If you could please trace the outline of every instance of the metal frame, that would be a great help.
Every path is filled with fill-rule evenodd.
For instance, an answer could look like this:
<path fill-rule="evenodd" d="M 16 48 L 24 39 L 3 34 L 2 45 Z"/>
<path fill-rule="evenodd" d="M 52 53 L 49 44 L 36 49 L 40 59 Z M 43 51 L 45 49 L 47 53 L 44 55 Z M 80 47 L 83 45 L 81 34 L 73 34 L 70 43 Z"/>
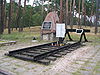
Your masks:
<path fill-rule="evenodd" d="M 91 31 L 87 29 L 83 29 L 83 33 L 82 31 L 79 42 L 83 41 L 82 40 L 83 35 L 84 37 L 85 42 L 89 42 L 88 41 L 86 37 L 85 32 L 89 32 Z M 73 40 L 70 35 L 69 32 L 76 32 L 77 29 L 66 29 L 66 34 L 68 34 L 69 40 L 72 41 L 73 41 Z"/>

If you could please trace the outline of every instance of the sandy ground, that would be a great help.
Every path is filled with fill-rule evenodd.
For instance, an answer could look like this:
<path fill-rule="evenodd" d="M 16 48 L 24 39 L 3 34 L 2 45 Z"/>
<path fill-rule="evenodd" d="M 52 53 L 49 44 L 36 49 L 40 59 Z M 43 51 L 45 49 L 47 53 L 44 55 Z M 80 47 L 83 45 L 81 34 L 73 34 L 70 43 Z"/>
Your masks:
<path fill-rule="evenodd" d="M 0 69 L 3 70 L 4 70 L 12 74 L 13 75 L 74 75 L 78 72 L 76 71 L 80 71 L 79 69 L 84 66 L 87 62 L 88 61 L 94 57 L 96 55 L 98 54 L 96 53 L 99 53 L 98 56 L 99 57 L 97 61 L 96 59 L 96 62 L 93 63 L 97 64 L 95 63 L 100 62 L 100 45 L 91 45 L 88 43 L 84 44 L 87 46 L 84 46 L 70 53 L 69 53 L 62 57 L 57 59 L 57 60 L 51 63 L 51 65 L 47 66 L 40 64 L 32 62 L 25 61 L 18 59 L 9 57 L 4 55 L 6 53 L 9 51 L 10 51 L 22 48 L 33 46 L 38 45 L 34 43 L 20 44 L 18 42 L 18 44 L 7 46 L 0 47 Z M 92 75 L 90 74 L 86 74 L 88 73 L 83 74 L 81 73 L 78 75 Z M 96 74 L 98 74 L 97 72 Z"/>

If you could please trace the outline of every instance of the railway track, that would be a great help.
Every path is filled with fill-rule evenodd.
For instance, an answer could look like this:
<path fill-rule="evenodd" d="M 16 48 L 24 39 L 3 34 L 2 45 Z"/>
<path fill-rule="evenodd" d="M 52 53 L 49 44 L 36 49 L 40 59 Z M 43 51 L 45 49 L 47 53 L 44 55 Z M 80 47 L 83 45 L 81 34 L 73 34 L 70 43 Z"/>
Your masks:
<path fill-rule="evenodd" d="M 71 52 L 72 51 L 73 51 L 82 46 L 82 43 L 81 42 L 77 42 L 72 44 L 66 44 L 63 46 L 57 46 L 53 45 L 57 43 L 56 42 L 52 42 L 52 43 L 45 44 L 32 47 L 25 48 L 17 50 L 12 51 L 8 51 L 10 52 L 5 55 L 17 58 L 24 60 L 36 62 L 41 63 L 45 65 L 49 65 L 50 63 L 50 62 L 54 61 L 58 58 L 64 56 L 62 55 L 66 55 L 66 54 Z"/>

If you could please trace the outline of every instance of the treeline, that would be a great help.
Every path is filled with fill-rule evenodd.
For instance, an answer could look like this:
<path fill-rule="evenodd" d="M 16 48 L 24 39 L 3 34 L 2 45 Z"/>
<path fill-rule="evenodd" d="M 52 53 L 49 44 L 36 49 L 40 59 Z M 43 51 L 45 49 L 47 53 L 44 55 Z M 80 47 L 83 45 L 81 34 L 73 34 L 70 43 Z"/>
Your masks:
<path fill-rule="evenodd" d="M 8 33 L 10 34 L 14 27 L 15 28 L 20 32 L 22 32 L 24 27 L 28 27 L 30 28 L 32 26 L 40 26 L 42 23 L 44 19 L 48 12 L 49 13 L 51 11 L 57 11 L 60 19 L 60 22 L 63 22 L 67 24 L 65 25 L 70 25 L 72 29 L 73 25 L 79 25 L 80 29 L 82 24 L 83 25 L 87 26 L 85 25 L 92 26 L 96 24 L 90 19 L 89 21 L 89 18 L 94 16 L 95 18 L 96 12 L 96 0 L 36 0 L 33 1 L 33 5 L 32 6 L 30 5 L 26 5 L 27 2 L 29 2 L 29 0 L 24 0 L 24 4 L 22 7 L 21 1 L 23 0 L 17 0 L 17 2 L 14 1 L 16 0 L 10 0 L 10 3 L 6 3 L 6 0 L 0 0 L 0 34 L 3 34 L 5 28 L 8 28 Z M 46 4 L 44 3 L 47 1 L 49 1 Z M 97 27 L 96 25 L 95 27 Z"/>
<path fill-rule="evenodd" d="M 33 3 L 33 6 L 29 5 L 26 5 L 26 2 L 28 2 L 28 0 L 24 0 L 24 6 L 22 6 L 21 1 L 22 0 L 20 0 L 17 2 L 13 1 L 15 0 L 10 0 L 10 3 L 6 3 L 6 0 L 1 0 L 0 3 L 1 1 L 0 6 L 1 11 L 0 9 L 0 11 L 1 15 L 0 13 L 1 17 L 0 15 L 1 19 L 0 18 L 1 21 L 0 22 L 2 26 L 0 26 L 0 33 L 2 34 L 5 28 L 8 28 L 8 33 L 10 34 L 14 27 L 15 28 L 20 32 L 22 32 L 24 27 L 29 27 L 30 28 L 32 26 L 37 26 L 41 25 L 43 20 L 42 13 L 42 5 L 38 5 L 36 6 L 37 3 Z"/>

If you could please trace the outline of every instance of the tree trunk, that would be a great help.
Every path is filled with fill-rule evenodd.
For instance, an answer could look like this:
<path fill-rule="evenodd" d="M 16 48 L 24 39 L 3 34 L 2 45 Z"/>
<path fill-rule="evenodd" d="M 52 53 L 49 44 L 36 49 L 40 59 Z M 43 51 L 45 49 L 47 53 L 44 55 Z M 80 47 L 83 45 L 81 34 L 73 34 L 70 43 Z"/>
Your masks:
<path fill-rule="evenodd" d="M 71 22 L 71 29 L 73 29 L 73 24 L 74 12 L 75 4 L 75 0 L 73 0 L 73 4 L 72 11 Z"/>
<path fill-rule="evenodd" d="M 66 0 L 66 16 L 65 21 L 66 27 L 67 29 L 68 21 L 68 0 Z"/>
<path fill-rule="evenodd" d="M 3 10 L 4 8 L 3 13 L 4 11 L 3 16 L 4 17 L 3 22 L 4 28 L 6 28 L 6 0 L 4 0 L 4 3 Z"/>
<path fill-rule="evenodd" d="M 83 17 L 85 13 L 84 4 L 84 0 L 82 0 L 82 17 L 81 21 L 82 19 L 81 24 L 82 26 L 82 21 L 84 24 L 83 18 L 85 17 Z"/>
<path fill-rule="evenodd" d="M 60 23 L 64 22 L 63 21 L 63 9 L 62 7 L 63 3 L 62 5 L 63 1 L 64 0 L 60 0 Z"/>
<path fill-rule="evenodd" d="M 24 18 L 26 6 L 26 1 L 28 0 L 24 0 L 24 5 L 23 12 L 23 16 L 22 21 L 23 19 L 23 24 L 21 25 L 20 32 L 24 31 L 23 30 L 23 26 L 25 23 Z"/>
<path fill-rule="evenodd" d="M 84 24 L 86 28 L 86 7 L 84 5 Z"/>
<path fill-rule="evenodd" d="M 18 26 L 19 28 L 19 33 L 20 31 L 20 23 L 21 13 L 20 15 L 21 9 L 21 0 L 19 0 L 18 5 L 18 9 L 16 22 L 17 27 L 15 28 L 17 29 Z"/>
<path fill-rule="evenodd" d="M 8 26 L 8 34 L 12 33 L 11 32 L 10 27 L 11 29 L 11 25 L 12 13 L 12 0 L 10 0 L 10 4 L 9 15 Z"/>
<path fill-rule="evenodd" d="M 44 12 L 44 4 L 43 6 L 44 2 L 43 0 L 42 3 L 42 8 L 41 9 L 42 13 L 41 11 L 42 19 L 42 23 L 44 20 L 44 14 L 43 16 Z"/>
<path fill-rule="evenodd" d="M 2 31 L 4 31 L 4 25 L 5 13 L 5 9 L 4 0 L 3 0 L 2 7 L 2 12 L 1 10 L 2 14 L 2 16 L 1 14 L 2 18 L 3 24 Z"/>
<path fill-rule="evenodd" d="M 0 2 L 0 34 L 2 34 L 2 30 L 1 32 L 2 28 L 2 21 L 1 17 L 2 13 L 1 14 L 2 6 L 2 0 Z"/>
<path fill-rule="evenodd" d="M 81 0 L 79 0 L 79 6 L 78 11 L 79 15 L 78 24 L 79 25 L 78 28 L 81 28 L 80 21 L 80 4 Z"/>
<path fill-rule="evenodd" d="M 14 0 L 12 0 L 12 8 L 11 12 L 13 13 L 11 15 L 13 18 L 14 14 L 14 8 L 13 10 L 14 6 Z M 12 25 L 11 30 L 12 32 L 14 27 Z M 13 19 L 11 19 L 11 23 L 13 23 Z"/>
<path fill-rule="evenodd" d="M 48 11 L 47 9 L 47 15 L 50 11 L 49 10 L 50 10 L 50 6 L 49 2 L 52 0 L 48 0 L 48 6 L 47 4 Z"/>
<path fill-rule="evenodd" d="M 58 0 L 54 0 L 55 6 L 54 5 L 54 10 L 57 11 L 57 3 L 56 5 L 57 1 Z"/>
<path fill-rule="evenodd" d="M 18 21 L 17 23 L 18 19 L 17 21 L 18 17 L 18 13 L 19 9 L 17 6 L 16 15 L 16 30 L 18 30 Z"/>
<path fill-rule="evenodd" d="M 70 0 L 70 17 L 69 15 L 70 23 L 70 27 L 71 29 L 71 24 L 72 12 L 72 0 Z"/>
<path fill-rule="evenodd" d="M 92 0 L 92 4 L 91 13 L 91 18 L 94 14 L 94 0 Z M 90 25 L 91 23 L 90 27 L 92 27 L 93 23 L 92 22 L 92 17 L 90 20 Z"/>
<path fill-rule="evenodd" d="M 3 34 L 4 27 L 3 22 L 3 0 L 1 0 L 0 3 L 0 34 Z"/>
<path fill-rule="evenodd" d="M 100 0 L 96 0 L 96 16 L 95 29 L 95 34 L 97 34 L 98 30 L 98 26 L 99 16 L 100 12 L 98 12 L 100 9 L 100 3 L 99 5 L 100 1 Z"/>

